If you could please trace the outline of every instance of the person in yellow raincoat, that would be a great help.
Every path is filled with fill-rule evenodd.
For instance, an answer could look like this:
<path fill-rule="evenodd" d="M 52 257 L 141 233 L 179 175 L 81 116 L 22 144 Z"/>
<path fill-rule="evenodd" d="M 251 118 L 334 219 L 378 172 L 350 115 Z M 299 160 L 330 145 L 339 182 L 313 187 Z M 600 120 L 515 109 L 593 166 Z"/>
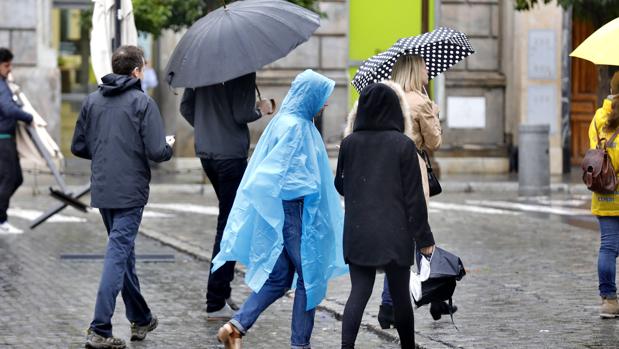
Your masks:
<path fill-rule="evenodd" d="M 602 299 L 600 314 L 601 318 L 612 318 L 619 317 L 619 304 L 617 300 L 617 290 L 615 281 L 616 275 L 616 259 L 619 254 L 619 190 L 611 194 L 604 194 L 592 193 L 591 212 L 598 218 L 601 235 L 601 241 L 598 260 L 599 291 Z M 589 130 L 590 148 L 594 149 L 597 145 L 599 132 L 599 138 L 608 140 L 619 127 L 619 72 L 616 72 L 611 81 L 611 94 L 604 101 L 602 107 L 598 109 L 591 123 Z M 616 173 L 619 173 L 619 138 L 606 146 Z"/>

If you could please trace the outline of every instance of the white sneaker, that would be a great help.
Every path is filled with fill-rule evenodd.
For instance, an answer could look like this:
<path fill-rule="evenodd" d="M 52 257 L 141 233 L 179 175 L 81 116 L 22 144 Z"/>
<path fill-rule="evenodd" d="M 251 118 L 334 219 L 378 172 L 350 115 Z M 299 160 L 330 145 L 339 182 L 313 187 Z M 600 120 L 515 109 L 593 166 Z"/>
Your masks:
<path fill-rule="evenodd" d="M 230 306 L 226 303 L 223 308 L 217 311 L 213 312 L 207 312 L 207 320 L 210 321 L 225 321 L 229 320 L 234 316 L 235 312 Z"/>
<path fill-rule="evenodd" d="M 7 222 L 3 222 L 5 223 L 0 224 L 0 234 L 19 234 L 23 233 L 23 230 L 13 226 Z"/>

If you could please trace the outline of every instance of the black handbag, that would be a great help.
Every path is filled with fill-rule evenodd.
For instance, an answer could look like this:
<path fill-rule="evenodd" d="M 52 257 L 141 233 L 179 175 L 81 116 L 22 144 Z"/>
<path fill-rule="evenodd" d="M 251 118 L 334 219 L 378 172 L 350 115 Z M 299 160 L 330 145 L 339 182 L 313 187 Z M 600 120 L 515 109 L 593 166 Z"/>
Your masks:
<path fill-rule="evenodd" d="M 422 158 L 426 164 L 427 174 L 428 174 L 429 192 L 430 197 L 438 195 L 442 192 L 442 188 L 440 184 L 436 175 L 434 174 L 429 156 L 425 150 L 420 150 L 420 154 Z"/>

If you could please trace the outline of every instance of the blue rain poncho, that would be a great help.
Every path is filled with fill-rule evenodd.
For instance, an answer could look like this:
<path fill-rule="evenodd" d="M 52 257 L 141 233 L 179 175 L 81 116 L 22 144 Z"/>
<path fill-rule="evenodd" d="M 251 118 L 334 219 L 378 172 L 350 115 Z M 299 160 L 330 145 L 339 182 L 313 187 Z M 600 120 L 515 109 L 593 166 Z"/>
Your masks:
<path fill-rule="evenodd" d="M 223 234 L 220 253 L 213 259 L 213 272 L 227 261 L 239 261 L 247 267 L 245 281 L 253 291 L 258 292 L 266 281 L 283 249 L 283 233 L 284 215 L 282 201 L 304 197 L 304 209 L 302 221 L 301 257 L 307 300 L 307 310 L 315 308 L 325 296 L 329 279 L 348 272 L 343 257 L 342 239 L 343 231 L 343 212 L 339 196 L 334 186 L 333 175 L 326 150 L 320 134 L 311 120 L 320 110 L 334 89 L 335 82 L 309 69 L 296 77 L 278 113 L 267 126 L 258 143 L 241 182 Z"/>

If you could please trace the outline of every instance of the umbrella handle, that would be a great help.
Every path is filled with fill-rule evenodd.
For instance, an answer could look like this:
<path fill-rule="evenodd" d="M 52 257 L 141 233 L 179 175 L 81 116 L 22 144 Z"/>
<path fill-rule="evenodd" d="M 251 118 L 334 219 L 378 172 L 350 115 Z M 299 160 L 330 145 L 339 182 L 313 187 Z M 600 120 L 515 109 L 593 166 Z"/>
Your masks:
<path fill-rule="evenodd" d="M 259 100 L 262 100 L 261 94 L 259 89 L 257 85 L 256 84 L 255 88 L 257 92 Z"/>

